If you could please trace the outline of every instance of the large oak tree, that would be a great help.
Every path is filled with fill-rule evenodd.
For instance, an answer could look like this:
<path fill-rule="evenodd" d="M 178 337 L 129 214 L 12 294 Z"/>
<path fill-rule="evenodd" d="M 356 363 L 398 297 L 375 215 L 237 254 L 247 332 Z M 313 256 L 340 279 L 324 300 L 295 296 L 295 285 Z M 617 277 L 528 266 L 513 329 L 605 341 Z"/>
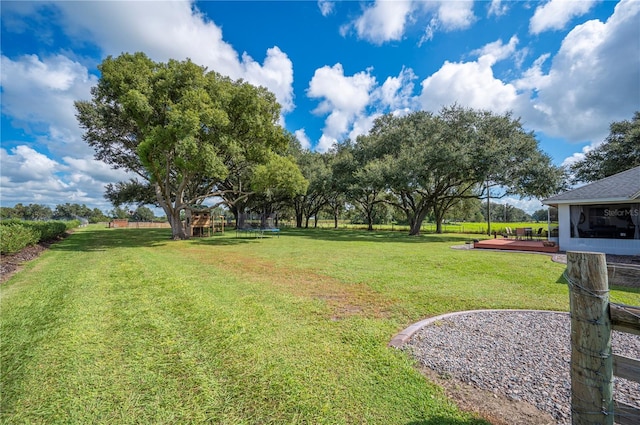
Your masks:
<path fill-rule="evenodd" d="M 106 58 L 99 67 L 101 76 L 97 86 L 93 87 L 91 101 L 76 101 L 77 117 L 83 130 L 86 142 L 95 149 L 95 157 L 116 168 L 124 169 L 136 174 L 138 178 L 108 187 L 107 196 L 118 203 L 136 201 L 143 204 L 152 201 L 164 210 L 171 225 L 174 240 L 188 238 L 189 230 L 180 220 L 180 212 L 213 196 L 223 196 L 229 188 L 222 183 L 241 179 L 254 167 L 261 164 L 284 164 L 273 159 L 273 154 L 284 150 L 286 143 L 283 129 L 278 125 L 280 107 L 272 93 L 262 87 L 256 87 L 241 80 L 235 81 L 188 61 L 154 62 L 141 52 Z M 245 194 L 251 192 L 248 186 L 233 189 Z"/>
<path fill-rule="evenodd" d="M 610 133 L 602 144 L 585 154 L 585 158 L 571 165 L 571 170 L 575 173 L 574 180 L 578 182 L 592 182 L 622 172 L 640 165 L 640 111 L 636 111 L 632 119 L 610 123 Z"/>
<path fill-rule="evenodd" d="M 504 192 L 526 196 L 544 197 L 554 193 L 563 185 L 564 175 L 562 169 L 553 165 L 549 157 L 540 150 L 533 134 L 524 131 L 519 120 L 512 118 L 510 114 L 497 115 L 487 111 L 479 111 L 455 105 L 443 108 L 437 115 L 422 111 L 416 112 L 400 117 L 389 114 L 377 119 L 369 134 L 358 139 L 358 149 L 366 151 L 367 163 L 360 169 L 368 171 L 367 176 L 375 175 L 378 190 L 383 187 L 386 194 L 384 200 L 404 212 L 410 225 L 410 235 L 418 235 L 424 218 L 430 213 L 434 215 L 439 233 L 445 213 L 461 199 L 482 196 L 481 188 L 489 181 L 504 188 Z M 368 178 L 358 183 L 359 187 L 372 186 Z M 352 175 L 357 179 L 361 176 L 356 173 Z"/>

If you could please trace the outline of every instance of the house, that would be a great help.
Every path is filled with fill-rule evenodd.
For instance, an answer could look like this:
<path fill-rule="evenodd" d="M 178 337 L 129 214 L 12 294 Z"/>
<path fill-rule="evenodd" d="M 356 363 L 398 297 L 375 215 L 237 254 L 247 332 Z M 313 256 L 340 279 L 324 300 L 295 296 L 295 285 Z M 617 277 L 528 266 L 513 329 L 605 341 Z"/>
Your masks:
<path fill-rule="evenodd" d="M 587 251 L 623 255 L 640 255 L 640 166 L 554 196 L 541 201 L 545 204 L 558 209 L 558 233 L 555 239 L 562 251 Z"/>

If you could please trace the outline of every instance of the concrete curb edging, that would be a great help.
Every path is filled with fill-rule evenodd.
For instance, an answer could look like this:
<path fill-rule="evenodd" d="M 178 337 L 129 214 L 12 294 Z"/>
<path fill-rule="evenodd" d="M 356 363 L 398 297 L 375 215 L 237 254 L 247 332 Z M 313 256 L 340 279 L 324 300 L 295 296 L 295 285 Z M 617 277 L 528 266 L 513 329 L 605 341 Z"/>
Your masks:
<path fill-rule="evenodd" d="M 545 310 L 510 309 L 486 309 L 482 310 L 473 310 L 453 312 L 428 318 L 415 323 L 406 328 L 394 336 L 387 346 L 399 349 L 421 328 L 439 320 L 456 316 L 469 314 L 489 312 L 531 312 L 546 313 L 569 314 L 568 312 Z"/>

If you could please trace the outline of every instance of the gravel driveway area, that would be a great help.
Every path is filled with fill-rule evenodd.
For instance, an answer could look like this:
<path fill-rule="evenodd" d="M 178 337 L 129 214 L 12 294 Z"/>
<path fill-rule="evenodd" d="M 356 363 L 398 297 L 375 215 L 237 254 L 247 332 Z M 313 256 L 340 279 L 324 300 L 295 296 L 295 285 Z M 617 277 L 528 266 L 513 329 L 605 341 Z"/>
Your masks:
<path fill-rule="evenodd" d="M 454 378 L 486 390 L 503 395 L 510 399 L 525 401 L 550 414 L 560 424 L 570 424 L 570 319 L 567 313 L 523 311 L 476 311 L 439 319 L 423 327 L 413 334 L 401 349 L 411 354 L 423 365 L 448 378 Z M 614 353 L 640 359 L 640 336 L 614 331 L 612 337 L 612 349 Z M 640 384 L 614 377 L 614 398 L 640 407 Z"/>

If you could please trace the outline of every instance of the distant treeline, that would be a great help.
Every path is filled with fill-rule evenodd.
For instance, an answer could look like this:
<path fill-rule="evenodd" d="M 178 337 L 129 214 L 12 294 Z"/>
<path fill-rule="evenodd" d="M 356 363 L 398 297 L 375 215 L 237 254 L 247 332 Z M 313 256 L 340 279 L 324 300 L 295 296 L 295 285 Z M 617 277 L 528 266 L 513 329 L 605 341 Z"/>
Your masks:
<path fill-rule="evenodd" d="M 131 221 L 149 221 L 164 220 L 164 217 L 160 218 L 156 217 L 151 209 L 143 206 L 139 207 L 134 210 L 129 210 L 117 207 L 109 211 L 105 214 L 102 210 L 95 208 L 91 209 L 84 204 L 73 204 L 67 203 L 58 205 L 53 209 L 45 205 L 39 204 L 34 204 L 24 205 L 19 203 L 12 207 L 0 207 L 0 220 L 17 219 L 31 221 L 66 220 L 73 220 L 75 219 L 92 223 L 107 222 L 114 218 L 128 219 Z"/>

